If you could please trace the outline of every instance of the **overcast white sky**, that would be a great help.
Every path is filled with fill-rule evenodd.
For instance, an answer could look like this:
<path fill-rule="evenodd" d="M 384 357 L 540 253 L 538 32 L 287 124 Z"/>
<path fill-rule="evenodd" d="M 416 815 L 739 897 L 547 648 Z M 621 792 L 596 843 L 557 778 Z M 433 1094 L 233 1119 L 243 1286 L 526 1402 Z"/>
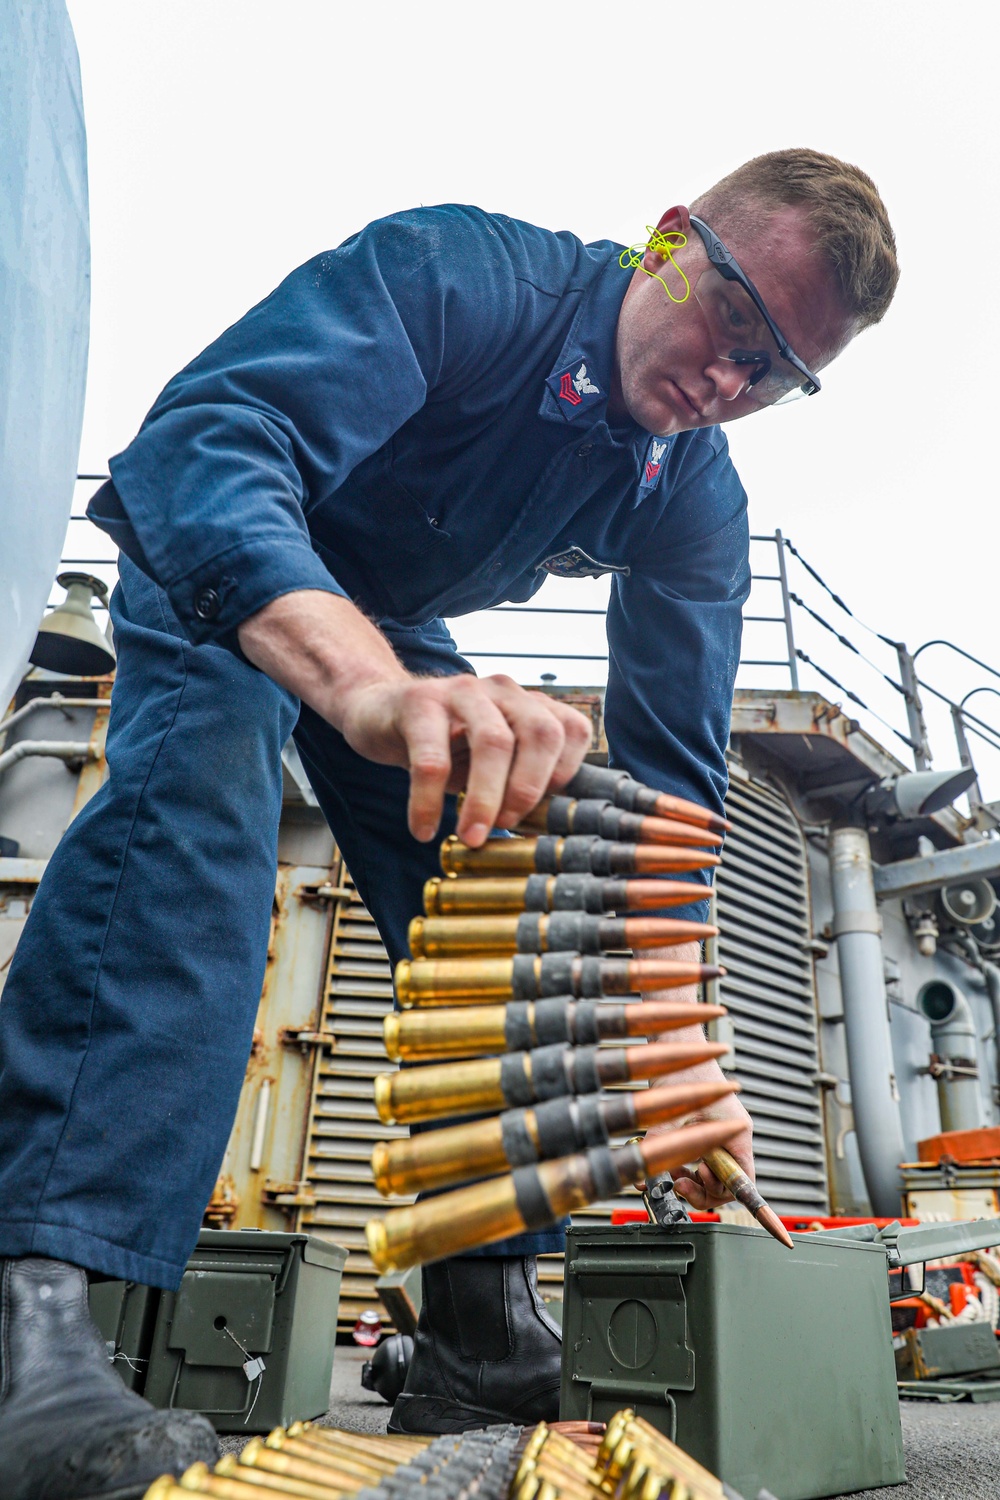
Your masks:
<path fill-rule="evenodd" d="M 636 239 L 667 205 L 688 200 L 742 159 L 778 146 L 811 145 L 860 163 L 878 182 L 896 229 L 904 278 L 891 313 L 828 371 L 821 395 L 729 428 L 733 452 L 750 496 L 753 531 L 782 530 L 867 622 L 913 646 L 942 634 L 1000 666 L 994 626 L 995 493 L 990 396 L 1000 340 L 995 72 L 999 26 L 990 7 L 906 0 L 633 5 L 545 0 L 480 7 L 444 0 L 357 6 L 328 0 L 68 0 L 81 57 L 89 146 L 94 271 L 90 376 L 80 469 L 97 473 L 130 438 L 159 388 L 188 359 L 300 262 L 381 214 L 420 203 L 467 201 L 591 238 Z M 801 644 L 867 702 L 902 727 L 899 697 L 817 626 L 805 625 Z M 990 678 L 935 649 L 921 658 L 926 676 L 956 697 Z M 893 658 L 804 580 L 799 590 L 887 670 Z M 456 631 L 470 649 L 513 648 L 508 614 Z M 601 651 L 587 620 L 552 640 L 552 650 Z M 553 665 L 561 681 L 601 680 L 601 663 Z M 780 655 L 780 635 L 757 626 L 749 655 Z M 600 597 L 602 585 L 564 586 L 557 599 L 580 606 Z M 955 760 L 945 724 L 934 720 L 938 764 Z M 979 712 L 1000 723 L 1000 705 L 981 695 Z M 744 673 L 747 682 L 780 683 L 780 672 Z M 1000 798 L 1000 757 L 984 790 Z M 774 602 L 759 591 L 757 613 Z"/>

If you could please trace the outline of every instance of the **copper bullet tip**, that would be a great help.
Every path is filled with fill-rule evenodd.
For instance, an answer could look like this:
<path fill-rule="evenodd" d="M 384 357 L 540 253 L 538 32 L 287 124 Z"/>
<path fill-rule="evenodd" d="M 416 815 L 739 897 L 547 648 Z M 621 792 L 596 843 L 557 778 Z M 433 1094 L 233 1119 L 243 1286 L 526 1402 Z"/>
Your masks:
<path fill-rule="evenodd" d="M 703 1154 L 705 1150 L 720 1146 L 740 1133 L 744 1127 L 739 1120 L 701 1122 L 644 1137 L 639 1146 L 645 1166 L 647 1179 L 666 1171 L 672 1172 L 692 1161 L 692 1153 Z"/>
<path fill-rule="evenodd" d="M 765 1202 L 757 1210 L 755 1216 L 760 1224 L 777 1240 L 788 1249 L 795 1249 L 794 1243 L 778 1216 Z"/>
<path fill-rule="evenodd" d="M 717 1019 L 727 1014 L 726 1007 L 683 1001 L 661 1001 L 647 1000 L 626 1004 L 625 1009 L 625 1024 L 629 1035 L 653 1035 L 660 1029 L 677 1029 Z"/>
<path fill-rule="evenodd" d="M 724 1079 L 716 1082 L 652 1086 L 633 1095 L 636 1127 L 645 1129 L 670 1119 L 708 1107 L 722 1098 L 740 1092 L 740 1086 L 737 1081 Z"/>
<path fill-rule="evenodd" d="M 632 959 L 628 965 L 628 983 L 641 991 L 655 990 L 659 987 L 674 987 L 686 984 L 694 984 L 723 977 L 727 971 L 721 966 L 679 960 L 657 959 Z"/>
<path fill-rule="evenodd" d="M 666 845 L 709 847 L 717 847 L 723 843 L 722 836 L 704 827 L 674 819 L 654 816 L 642 819 L 640 836 L 644 842 Z"/>
<path fill-rule="evenodd" d="M 727 1055 L 728 1044 L 703 1041 L 698 1043 L 650 1043 L 642 1046 L 625 1048 L 626 1075 L 633 1079 L 653 1079 Z"/>
<path fill-rule="evenodd" d="M 731 822 L 725 817 L 699 805 L 666 793 L 659 793 L 656 800 L 655 809 L 658 816 L 666 818 L 674 818 L 698 827 L 711 829 L 723 834 L 732 828 Z"/>
<path fill-rule="evenodd" d="M 626 945 L 631 948 L 672 944 L 705 939 L 718 936 L 720 929 L 710 924 L 671 918 L 649 917 L 624 917 Z"/>
<path fill-rule="evenodd" d="M 695 904 L 707 899 L 711 888 L 700 883 L 658 879 L 631 879 L 624 882 L 625 890 L 622 911 L 640 910 L 658 906 L 668 907 L 676 905 Z"/>
<path fill-rule="evenodd" d="M 639 844 L 631 846 L 633 867 L 635 873 L 644 874 L 668 873 L 714 867 L 722 863 L 719 855 L 697 849 L 666 846 L 657 844 Z M 707 891 L 701 896 L 704 900 Z"/>

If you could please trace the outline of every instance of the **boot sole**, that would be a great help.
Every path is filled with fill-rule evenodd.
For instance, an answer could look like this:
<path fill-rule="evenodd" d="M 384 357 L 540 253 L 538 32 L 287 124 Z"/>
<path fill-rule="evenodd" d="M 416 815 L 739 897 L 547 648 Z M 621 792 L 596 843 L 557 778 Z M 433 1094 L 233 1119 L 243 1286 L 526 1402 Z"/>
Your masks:
<path fill-rule="evenodd" d="M 536 1418 L 524 1418 L 505 1412 L 465 1405 L 435 1397 L 404 1394 L 398 1396 L 388 1422 L 388 1432 L 400 1435 L 444 1435 L 508 1424 L 521 1425 L 535 1425 Z"/>
<path fill-rule="evenodd" d="M 508 1420 L 503 1414 L 484 1409 L 466 1406 L 439 1398 L 401 1394 L 394 1405 L 388 1424 L 388 1431 L 398 1434 L 421 1435 L 439 1435 L 478 1429 L 500 1424 Z"/>

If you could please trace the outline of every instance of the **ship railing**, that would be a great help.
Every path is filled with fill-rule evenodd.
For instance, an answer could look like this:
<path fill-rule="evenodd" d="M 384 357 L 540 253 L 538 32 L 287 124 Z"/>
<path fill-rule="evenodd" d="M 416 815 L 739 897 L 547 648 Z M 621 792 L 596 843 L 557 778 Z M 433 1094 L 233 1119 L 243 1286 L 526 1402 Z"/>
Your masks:
<path fill-rule="evenodd" d="M 1000 793 L 1000 715 L 991 721 L 981 703 L 983 694 L 1000 698 L 1000 670 L 947 638 L 932 638 L 911 652 L 903 642 L 867 624 L 782 531 L 751 534 L 751 592 L 744 615 L 744 634 L 737 686 L 801 691 L 811 687 L 838 702 L 877 737 L 904 748 L 918 770 L 932 765 L 931 745 L 954 741 L 960 763 L 978 770 L 969 795 L 970 811 L 983 827 L 1000 826 L 1000 804 L 991 805 L 982 789 L 989 784 Z M 608 660 L 605 626 L 610 579 L 573 580 L 550 577 L 530 602 L 504 605 L 449 621 L 461 653 L 478 667 L 507 672 L 526 683 L 572 682 L 574 686 L 603 686 Z M 112 588 L 117 578 L 117 552 L 109 538 L 85 517 L 86 501 L 105 474 L 81 473 L 60 568 L 87 568 Z M 919 675 L 918 660 L 933 649 L 948 665 L 948 687 Z M 546 645 L 538 642 L 538 627 L 545 625 Z M 54 588 L 50 608 L 62 598 L 62 591 Z"/>

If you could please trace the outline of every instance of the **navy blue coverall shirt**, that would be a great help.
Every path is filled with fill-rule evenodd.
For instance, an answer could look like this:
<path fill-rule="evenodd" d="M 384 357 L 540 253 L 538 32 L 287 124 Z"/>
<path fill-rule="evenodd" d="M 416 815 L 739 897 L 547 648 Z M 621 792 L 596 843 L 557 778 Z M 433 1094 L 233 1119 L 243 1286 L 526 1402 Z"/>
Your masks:
<path fill-rule="evenodd" d="M 119 661 L 109 732 L 109 780 L 77 818 L 51 861 L 9 975 L 0 1014 L 0 1254 L 53 1254 L 109 1274 L 167 1286 L 177 1282 L 219 1167 L 242 1078 L 263 974 L 281 793 L 280 748 L 292 729 L 321 805 L 395 960 L 437 850 L 405 831 L 406 773 L 362 761 L 337 734 L 241 657 L 236 626 L 276 597 L 301 588 L 341 593 L 382 623 L 405 664 L 418 671 L 467 671 L 440 619 L 532 596 L 548 576 L 612 575 L 606 725 L 612 761 L 645 782 L 721 810 L 727 780 L 724 757 L 749 571 L 745 497 L 718 427 L 662 439 L 607 415 L 618 316 L 630 279 L 612 242 L 590 244 L 470 207 L 448 206 L 394 214 L 302 266 L 169 383 L 90 508 L 124 553 L 113 609 Z M 497 1248 L 505 1252 L 560 1248 L 559 1235 L 527 1234 Z"/>

